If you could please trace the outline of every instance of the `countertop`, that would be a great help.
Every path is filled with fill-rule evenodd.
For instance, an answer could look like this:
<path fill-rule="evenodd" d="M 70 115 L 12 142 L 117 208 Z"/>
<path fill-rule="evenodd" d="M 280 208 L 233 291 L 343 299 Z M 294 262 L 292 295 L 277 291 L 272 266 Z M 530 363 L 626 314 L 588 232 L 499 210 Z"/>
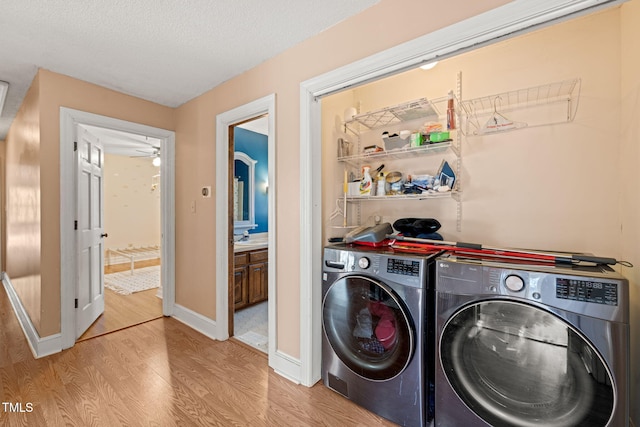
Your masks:
<path fill-rule="evenodd" d="M 234 243 L 234 253 L 238 253 L 250 251 L 255 250 L 268 248 L 268 235 L 265 233 L 261 233 L 252 235 L 248 241 L 242 241 Z"/>

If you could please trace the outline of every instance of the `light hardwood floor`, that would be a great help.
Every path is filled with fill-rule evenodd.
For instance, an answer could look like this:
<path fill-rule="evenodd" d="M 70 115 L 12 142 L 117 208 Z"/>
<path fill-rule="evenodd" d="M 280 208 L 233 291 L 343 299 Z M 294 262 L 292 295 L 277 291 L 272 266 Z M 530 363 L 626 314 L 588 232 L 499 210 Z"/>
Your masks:
<path fill-rule="evenodd" d="M 77 341 L 80 341 L 102 335 L 158 318 L 162 316 L 162 300 L 156 296 L 157 289 L 152 289 L 135 293 L 128 295 L 122 295 L 105 288 L 105 311 L 89 328 Z M 125 271 L 130 268 L 130 264 L 119 264 L 105 267 L 105 274 Z M 157 260 L 141 261 L 135 263 L 135 268 L 142 268 L 161 264 L 158 258 Z"/>
<path fill-rule="evenodd" d="M 231 341 L 213 341 L 174 319 L 165 317 L 78 343 L 72 348 L 45 358 L 34 359 L 4 290 L 0 285 L 0 401 L 18 405 L 26 412 L 7 412 L 8 405 L 0 404 L 0 425 L 5 426 L 309 426 L 392 426 L 395 425 L 357 406 L 319 383 L 310 388 L 295 384 L 272 372 L 263 354 Z"/>

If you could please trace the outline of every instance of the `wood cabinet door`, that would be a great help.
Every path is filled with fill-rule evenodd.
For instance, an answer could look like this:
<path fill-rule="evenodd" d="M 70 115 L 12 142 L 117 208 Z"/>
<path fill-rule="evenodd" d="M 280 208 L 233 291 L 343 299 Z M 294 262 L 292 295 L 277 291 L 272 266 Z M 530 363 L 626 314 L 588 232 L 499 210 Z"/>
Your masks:
<path fill-rule="evenodd" d="M 249 265 L 249 304 L 251 304 L 268 299 L 268 263 L 264 262 L 262 263 L 257 263 Z"/>
<path fill-rule="evenodd" d="M 234 305 L 235 309 L 242 308 L 248 304 L 248 283 L 249 279 L 248 274 L 249 270 L 247 266 L 240 267 L 236 267 L 234 270 Z"/>

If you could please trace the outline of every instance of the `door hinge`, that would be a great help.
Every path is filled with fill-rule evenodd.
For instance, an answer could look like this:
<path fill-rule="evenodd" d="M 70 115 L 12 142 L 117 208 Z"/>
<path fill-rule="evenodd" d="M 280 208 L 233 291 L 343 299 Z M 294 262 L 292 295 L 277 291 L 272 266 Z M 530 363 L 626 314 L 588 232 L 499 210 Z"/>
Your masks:
<path fill-rule="evenodd" d="M 78 222 L 76 219 L 74 222 L 74 230 L 78 230 Z"/>
<path fill-rule="evenodd" d="M 77 151 L 78 145 L 77 141 L 74 141 L 74 152 Z"/>
<path fill-rule="evenodd" d="M 78 300 L 76 297 L 74 304 L 74 305 L 77 310 L 78 306 Z"/>

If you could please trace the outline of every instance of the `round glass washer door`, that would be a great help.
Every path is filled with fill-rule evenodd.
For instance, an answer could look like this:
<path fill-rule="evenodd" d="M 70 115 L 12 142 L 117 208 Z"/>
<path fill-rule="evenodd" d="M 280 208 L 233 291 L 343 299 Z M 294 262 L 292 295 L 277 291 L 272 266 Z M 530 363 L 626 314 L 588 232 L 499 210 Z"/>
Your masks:
<path fill-rule="evenodd" d="M 371 380 L 382 381 L 391 379 L 402 373 L 411 360 L 414 352 L 414 326 L 405 306 L 392 289 L 384 284 L 362 276 L 349 276 L 336 281 L 326 292 L 323 302 L 323 329 L 326 337 L 335 353 L 348 368 L 361 377 Z"/>
<path fill-rule="evenodd" d="M 480 417 L 492 426 L 529 427 L 538 426 L 553 427 L 568 426 L 597 427 L 606 426 L 612 414 L 615 396 L 610 373 L 599 354 L 589 341 L 561 318 L 542 309 L 519 302 L 494 300 L 481 302 L 464 307 L 455 313 L 444 326 L 440 341 L 440 363 L 451 386 L 466 405 Z"/>

